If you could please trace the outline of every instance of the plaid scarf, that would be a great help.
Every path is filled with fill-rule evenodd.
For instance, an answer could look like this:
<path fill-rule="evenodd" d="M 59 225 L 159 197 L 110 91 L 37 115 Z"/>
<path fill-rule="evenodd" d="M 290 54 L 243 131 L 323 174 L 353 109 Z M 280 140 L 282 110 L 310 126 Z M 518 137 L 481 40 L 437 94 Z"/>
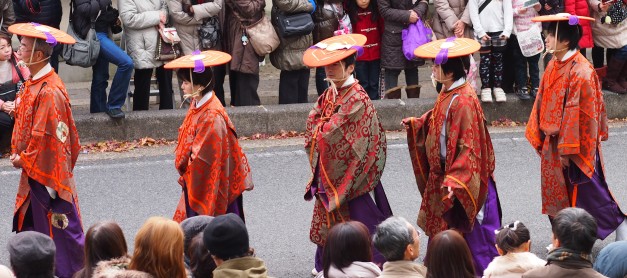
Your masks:
<path fill-rule="evenodd" d="M 547 256 L 547 261 L 551 264 L 556 264 L 565 268 L 570 269 L 592 268 L 592 258 L 590 254 L 578 252 L 567 248 L 559 247 L 549 252 Z"/>

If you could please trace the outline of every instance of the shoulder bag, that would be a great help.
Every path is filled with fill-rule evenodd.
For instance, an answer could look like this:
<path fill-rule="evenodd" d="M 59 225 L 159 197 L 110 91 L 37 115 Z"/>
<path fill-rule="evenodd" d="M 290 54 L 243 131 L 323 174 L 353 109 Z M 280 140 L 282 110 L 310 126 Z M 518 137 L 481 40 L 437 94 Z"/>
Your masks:
<path fill-rule="evenodd" d="M 200 41 L 200 46 L 202 50 L 206 50 L 215 48 L 221 40 L 221 34 L 220 23 L 218 17 L 214 16 L 206 19 L 203 22 L 198 28 L 199 39 Z"/>
<path fill-rule="evenodd" d="M 67 33 L 75 39 L 76 43 L 71 45 L 65 44 L 63 46 L 62 55 L 67 64 L 87 68 L 92 66 L 96 63 L 100 50 L 100 42 L 96 36 L 95 23 L 100 13 L 95 18 L 91 20 L 91 25 L 89 30 L 85 39 L 82 38 L 74 31 L 72 22 L 74 1 L 71 1 L 70 6 L 70 19 L 67 30 Z"/>
<path fill-rule="evenodd" d="M 156 51 L 155 55 L 155 59 L 159 61 L 170 61 L 180 57 L 182 52 L 179 44 L 181 40 L 175 28 L 171 27 L 161 28 L 157 27 L 159 32 Z"/>
<path fill-rule="evenodd" d="M 278 35 L 283 38 L 298 36 L 308 35 L 313 31 L 314 27 L 314 23 L 311 14 L 308 12 L 297 13 L 291 14 L 287 14 L 277 9 L 276 15 L 273 19 L 278 32 Z"/>
<path fill-rule="evenodd" d="M 243 23 L 242 19 L 237 14 L 236 16 L 241 20 L 244 31 L 243 36 L 247 36 L 254 50 L 257 55 L 262 57 L 272 52 L 278 48 L 280 41 L 278 36 L 275 30 L 267 16 L 262 11 L 262 16 L 260 20 L 250 25 L 246 26 Z"/>

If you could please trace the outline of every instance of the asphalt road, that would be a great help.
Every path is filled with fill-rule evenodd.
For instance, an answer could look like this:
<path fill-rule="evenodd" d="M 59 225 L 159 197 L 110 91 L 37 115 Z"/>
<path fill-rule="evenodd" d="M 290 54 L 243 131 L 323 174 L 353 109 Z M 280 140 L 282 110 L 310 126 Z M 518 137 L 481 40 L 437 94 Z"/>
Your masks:
<path fill-rule="evenodd" d="M 258 256 L 266 261 L 270 274 L 277 277 L 309 277 L 313 264 L 314 245 L 307 239 L 313 203 L 304 201 L 303 197 L 305 185 L 310 177 L 307 159 L 302 147 L 302 139 L 266 141 L 247 141 L 243 143 L 252 168 L 255 189 L 244 194 L 244 207 L 252 244 Z M 78 187 L 79 198 L 85 229 L 99 220 L 116 220 L 124 230 L 131 250 L 136 231 L 148 217 L 157 215 L 172 217 L 181 192 L 173 162 L 172 146 L 123 154 L 81 155 L 75 174 Z M 539 160 L 528 144 L 520 130 L 504 131 L 496 129 L 491 132 L 496 155 L 496 182 L 503 210 L 503 222 L 519 220 L 528 226 L 532 234 L 532 251 L 544 258 L 551 234 L 548 219 L 540 213 Z M 386 168 L 382 180 L 394 214 L 415 222 L 420 203 L 420 198 L 412 171 L 404 135 L 397 133 L 390 135 Z M 619 203 L 627 204 L 627 171 L 625 155 L 627 151 L 627 126 L 612 127 L 609 141 L 603 143 L 607 180 Z M 0 164 L 0 250 L 5 250 L 7 241 L 11 234 L 12 214 L 19 173 L 8 165 L 7 159 L 1 159 Z M 594 251 L 615 240 L 613 233 L 603 242 L 599 241 Z M 8 264 L 8 252 L 0 251 L 0 263 Z M 421 250 L 424 255 L 426 248 L 426 237 L 421 236 Z"/>

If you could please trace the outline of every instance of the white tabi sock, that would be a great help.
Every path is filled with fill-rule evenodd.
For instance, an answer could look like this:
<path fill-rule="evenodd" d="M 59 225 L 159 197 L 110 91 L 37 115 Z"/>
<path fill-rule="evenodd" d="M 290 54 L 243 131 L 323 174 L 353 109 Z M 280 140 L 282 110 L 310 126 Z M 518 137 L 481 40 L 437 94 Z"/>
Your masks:
<path fill-rule="evenodd" d="M 627 219 L 626 219 L 619 225 L 615 232 L 616 232 L 616 241 L 623 241 L 627 240 Z"/>

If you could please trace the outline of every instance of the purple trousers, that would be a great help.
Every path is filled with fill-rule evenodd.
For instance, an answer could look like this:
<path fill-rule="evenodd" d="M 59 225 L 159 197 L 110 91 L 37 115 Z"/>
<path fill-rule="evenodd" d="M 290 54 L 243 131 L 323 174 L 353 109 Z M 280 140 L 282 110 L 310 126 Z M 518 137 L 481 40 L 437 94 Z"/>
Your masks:
<path fill-rule="evenodd" d="M 79 270 L 83 267 L 84 251 L 84 235 L 81 221 L 74 203 L 70 203 L 58 197 L 54 199 L 51 198 L 45 186 L 38 182 L 29 178 L 30 192 L 29 196 L 30 201 L 21 230 L 17 231 L 17 214 L 14 218 L 14 230 L 19 232 L 24 231 L 36 231 L 47 235 L 51 235 L 56 246 L 55 267 L 55 275 L 60 278 L 70 278 Z M 50 211 L 55 214 L 61 214 L 67 217 L 68 222 L 66 227 L 62 229 L 52 226 L 47 214 Z M 57 226 L 64 227 L 63 223 L 60 220 Z"/>
<path fill-rule="evenodd" d="M 239 216 L 245 222 L 244 212 L 243 207 L 243 195 L 241 195 L 227 207 L 227 209 L 226 213 L 233 213 Z M 186 212 L 187 218 L 193 217 L 199 215 L 196 211 L 193 210 L 189 204 L 187 191 L 185 186 L 183 188 L 185 199 Z"/>
<path fill-rule="evenodd" d="M 564 172 L 565 178 L 570 201 L 574 206 L 585 209 L 589 213 L 596 219 L 598 227 L 597 233 L 597 237 L 602 240 L 615 231 L 618 226 L 625 220 L 625 215 L 621 210 L 610 192 L 603 173 L 601 163 L 597 153 L 595 164 L 595 171 L 591 178 L 587 177 L 572 161 L 570 165 Z"/>
<path fill-rule="evenodd" d="M 392 212 L 382 185 L 380 181 L 373 191 L 374 195 L 374 200 L 369 193 L 358 197 L 348 202 L 350 218 L 352 220 L 361 222 L 367 227 L 371 235 L 375 233 L 376 229 L 376 226 L 392 215 Z M 315 257 L 315 267 L 318 272 L 323 271 L 323 246 L 317 246 Z M 385 262 L 385 258 L 372 245 L 373 255 L 373 262 L 381 267 Z"/>

